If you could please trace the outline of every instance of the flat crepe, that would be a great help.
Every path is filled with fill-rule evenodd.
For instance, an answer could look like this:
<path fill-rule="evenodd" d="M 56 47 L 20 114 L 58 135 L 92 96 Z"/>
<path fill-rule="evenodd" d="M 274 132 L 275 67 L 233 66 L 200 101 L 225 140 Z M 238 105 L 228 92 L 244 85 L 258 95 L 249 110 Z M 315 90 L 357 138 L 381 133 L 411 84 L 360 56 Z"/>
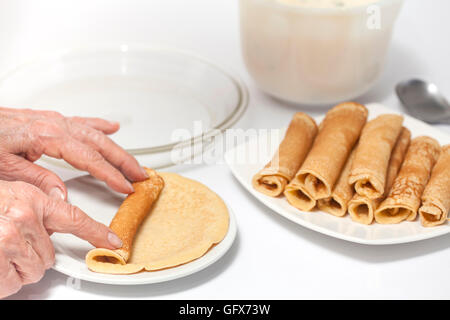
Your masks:
<path fill-rule="evenodd" d="M 252 182 L 253 187 L 258 191 L 269 196 L 275 197 L 282 194 L 287 184 L 292 180 L 299 169 L 311 147 L 313 141 L 317 133 L 317 126 L 314 120 L 306 114 L 298 111 L 294 116 L 280 145 L 277 151 L 270 162 L 260 171 L 253 177 Z"/>
<path fill-rule="evenodd" d="M 447 145 L 442 148 L 441 154 L 432 172 L 431 177 L 426 187 L 422 196 L 422 205 L 419 210 L 420 219 L 423 226 L 428 227 L 436 226 L 444 223 L 447 219 L 450 208 L 450 145 Z"/>
<path fill-rule="evenodd" d="M 353 198 L 354 191 L 353 187 L 348 183 L 348 179 L 350 172 L 351 166 L 354 156 L 354 150 L 348 159 L 346 164 L 343 169 L 338 181 L 333 189 L 332 194 L 330 198 L 322 199 L 318 200 L 317 205 L 318 208 L 323 211 L 331 214 L 338 217 L 343 217 L 347 212 L 349 201 Z"/>
<path fill-rule="evenodd" d="M 95 249 L 90 251 L 85 259 L 89 269 L 96 272 L 116 274 L 132 274 L 143 270 L 150 271 L 164 269 L 187 263 L 202 256 L 215 244 L 223 240 L 228 230 L 229 218 L 227 207 L 221 198 L 201 183 L 185 178 L 173 173 L 158 173 L 163 178 L 165 186 L 147 216 L 140 225 L 134 239 L 128 260 L 121 259 L 116 251 L 104 249 Z"/>
<path fill-rule="evenodd" d="M 329 198 L 345 164 L 356 142 L 367 119 L 368 111 L 363 105 L 351 102 L 347 102 L 338 105 L 329 110 L 319 127 L 319 132 L 307 157 L 296 176 L 297 180 L 311 197 L 316 200 Z"/>
<path fill-rule="evenodd" d="M 440 154 L 440 145 L 435 139 L 421 136 L 413 139 L 406 155 L 399 173 L 395 180 L 387 198 L 381 203 L 375 214 L 375 219 L 378 223 L 385 224 L 391 224 L 398 223 L 404 220 L 412 221 L 416 219 L 418 209 L 421 203 L 421 196 L 430 177 L 431 172 Z"/>
<path fill-rule="evenodd" d="M 368 122 L 362 132 L 349 178 L 349 183 L 353 185 L 356 193 L 363 197 L 371 199 L 377 199 L 383 196 L 385 190 L 386 178 L 389 162 L 393 149 L 402 129 L 403 116 L 398 115 L 386 114 L 378 117 Z"/>
<path fill-rule="evenodd" d="M 398 173 L 403 162 L 408 148 L 410 144 L 411 134 L 407 128 L 403 127 L 390 157 L 386 178 L 385 191 L 383 197 L 378 199 L 371 199 L 355 194 L 349 203 L 348 208 L 349 213 L 353 221 L 363 224 L 371 224 L 373 221 L 375 212 L 379 205 L 388 193 Z"/>

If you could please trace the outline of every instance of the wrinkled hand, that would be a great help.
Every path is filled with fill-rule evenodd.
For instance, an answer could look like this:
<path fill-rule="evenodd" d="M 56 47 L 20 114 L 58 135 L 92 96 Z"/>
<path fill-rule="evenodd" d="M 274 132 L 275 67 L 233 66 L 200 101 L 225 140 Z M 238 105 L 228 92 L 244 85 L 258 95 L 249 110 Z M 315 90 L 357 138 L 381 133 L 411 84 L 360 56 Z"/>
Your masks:
<path fill-rule="evenodd" d="M 0 181 L 0 298 L 10 295 L 18 291 L 23 285 L 39 281 L 46 270 L 54 264 L 54 249 L 49 234 L 56 232 L 70 233 L 88 241 L 95 246 L 113 249 L 119 248 L 123 245 L 118 237 L 106 226 L 91 219 L 80 209 L 60 199 L 54 199 L 48 196 L 37 187 L 23 182 L 12 182 Z"/>
<path fill-rule="evenodd" d="M 0 180 L 14 181 L 18 180 L 30 183 L 38 187 L 52 197 L 67 198 L 67 191 L 65 185 L 57 175 L 33 163 L 44 154 L 51 157 L 62 159 L 81 170 L 87 171 L 95 177 L 105 182 L 113 189 L 122 193 L 133 193 L 133 187 L 126 178 L 132 181 L 141 181 L 148 177 L 146 173 L 134 158 L 106 136 L 119 130 L 119 124 L 96 118 L 65 117 L 57 112 L 2 108 L 0 106 Z"/>

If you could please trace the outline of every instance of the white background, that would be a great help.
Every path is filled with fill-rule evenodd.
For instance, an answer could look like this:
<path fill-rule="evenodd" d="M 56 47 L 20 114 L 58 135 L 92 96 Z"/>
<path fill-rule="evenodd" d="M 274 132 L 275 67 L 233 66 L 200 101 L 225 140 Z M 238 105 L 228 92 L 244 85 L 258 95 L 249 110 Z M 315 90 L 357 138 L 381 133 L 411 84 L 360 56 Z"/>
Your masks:
<path fill-rule="evenodd" d="M 198 180 L 211 187 L 231 205 L 237 217 L 239 232 L 235 243 L 229 252 L 216 264 L 195 275 L 161 284 L 123 287 L 81 282 L 79 289 L 67 285 L 67 276 L 49 270 L 39 284 L 28 285 L 11 298 L 22 299 L 157 298 L 166 299 L 236 299 L 245 298 L 290 299 L 315 298 L 450 298 L 450 236 L 410 244 L 375 247 L 353 244 L 313 232 L 290 222 L 274 213 L 252 198 L 235 180 L 225 165 L 199 166 L 176 168 L 181 174 Z M 240 53 L 237 0 L 39 0 L 0 0 L 0 71 L 2 72 L 43 52 L 72 47 L 89 42 L 109 42 L 162 44 L 191 51 L 235 70 L 248 85 L 251 99 L 249 109 L 236 127 L 249 128 L 277 128 L 285 126 L 298 108 L 275 101 L 258 90 L 246 72 Z M 449 18 L 450 0 L 406 0 L 394 36 L 386 68 L 376 87 L 357 101 L 364 102 L 381 102 L 394 109 L 401 109 L 393 92 L 395 82 L 417 76 L 432 80 L 450 97 L 450 81 L 447 74 L 450 67 Z M 54 168 L 65 179 L 74 176 L 72 171 Z M 319 114 L 325 110 L 307 109 L 310 114 Z M 450 132 L 450 126 L 439 127 Z"/>

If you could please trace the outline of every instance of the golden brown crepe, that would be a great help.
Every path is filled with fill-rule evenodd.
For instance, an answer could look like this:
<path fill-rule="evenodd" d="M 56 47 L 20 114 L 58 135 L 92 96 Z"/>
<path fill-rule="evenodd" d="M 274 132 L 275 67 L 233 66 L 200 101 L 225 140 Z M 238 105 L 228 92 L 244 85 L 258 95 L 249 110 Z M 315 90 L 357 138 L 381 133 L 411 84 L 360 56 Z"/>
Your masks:
<path fill-rule="evenodd" d="M 353 198 L 354 191 L 353 187 L 348 183 L 348 179 L 350 172 L 352 161 L 354 157 L 355 152 L 353 151 L 349 157 L 335 186 L 332 192 L 332 196 L 329 198 L 317 200 L 317 207 L 321 210 L 328 213 L 338 217 L 343 217 L 347 212 L 349 201 Z"/>
<path fill-rule="evenodd" d="M 362 132 L 349 178 L 349 183 L 353 185 L 356 193 L 363 197 L 371 199 L 376 199 L 382 197 L 385 191 L 386 176 L 390 158 L 395 144 L 402 129 L 403 117 L 399 115 L 385 114 L 378 117 L 368 122 Z"/>
<path fill-rule="evenodd" d="M 143 270 L 150 271 L 172 267 L 192 261 L 202 256 L 215 244 L 223 240 L 228 230 L 229 222 L 228 210 L 222 199 L 208 188 L 200 183 L 172 173 L 158 173 L 164 180 L 164 188 L 145 219 L 140 223 L 133 219 L 122 219 L 124 225 L 131 224 L 139 226 L 127 259 L 118 250 L 97 249 L 91 250 L 86 257 L 86 263 L 90 270 L 101 273 L 122 274 L 136 273 Z M 128 198 L 124 201 L 125 207 L 121 206 L 119 210 L 122 215 L 133 215 L 136 209 L 134 204 L 138 201 L 149 201 L 141 198 L 139 189 L 135 188 L 139 198 L 132 201 Z M 122 240 L 127 239 L 120 231 L 123 225 L 117 225 L 115 232 L 119 231 Z"/>
<path fill-rule="evenodd" d="M 402 129 L 398 138 L 395 145 L 390 158 L 386 177 L 385 190 L 383 196 L 387 196 L 394 182 L 394 181 L 398 174 L 402 165 L 411 142 L 411 133 L 406 127 L 402 127 Z"/>
<path fill-rule="evenodd" d="M 303 184 L 299 180 L 296 176 L 286 187 L 284 193 L 289 203 L 296 208 L 302 211 L 311 211 L 315 207 L 317 202 L 305 189 Z"/>
<path fill-rule="evenodd" d="M 355 193 L 353 197 L 350 201 L 348 205 L 348 211 L 350 216 L 353 221 L 363 224 L 369 225 L 373 222 L 374 218 L 374 210 L 379 202 L 378 200 L 370 199 L 361 196 Z"/>
<path fill-rule="evenodd" d="M 253 187 L 258 191 L 269 196 L 275 197 L 280 195 L 284 190 L 286 185 L 292 180 L 299 169 L 311 147 L 313 141 L 317 133 L 317 126 L 314 120 L 305 113 L 297 112 L 294 116 L 288 128 L 284 138 L 272 159 L 266 166 L 253 177 L 252 182 Z"/>
<path fill-rule="evenodd" d="M 353 221 L 365 224 L 371 224 L 374 219 L 374 214 L 379 205 L 389 191 L 400 169 L 410 143 L 411 133 L 407 128 L 403 127 L 391 155 L 389 162 L 386 178 L 385 191 L 383 197 L 378 199 L 371 199 L 355 194 L 351 200 L 348 206 L 349 213 Z"/>
<path fill-rule="evenodd" d="M 422 196 L 422 205 L 419 210 L 420 217 L 422 225 L 428 227 L 436 226 L 444 223 L 447 219 L 450 208 L 450 145 L 444 146 L 437 162 L 432 172 L 431 177 L 426 187 Z"/>
<path fill-rule="evenodd" d="M 378 223 L 387 224 L 399 223 L 404 220 L 410 221 L 415 220 L 421 201 L 421 196 L 430 177 L 431 172 L 440 154 L 440 145 L 435 139 L 422 136 L 412 140 L 399 173 L 396 178 L 387 198 L 383 201 L 375 212 L 375 219 Z"/>
<path fill-rule="evenodd" d="M 111 222 L 110 227 L 123 242 L 122 248 L 112 251 L 113 255 L 112 256 L 124 264 L 128 261 L 130 254 L 134 237 L 138 228 L 148 213 L 151 207 L 158 197 L 164 186 L 164 180 L 153 170 L 148 168 L 144 168 L 150 177 L 144 181 L 133 183 L 134 193 L 128 195 L 119 208 L 116 214 Z M 98 252 L 106 249 L 93 249 Z"/>
<path fill-rule="evenodd" d="M 307 157 L 296 176 L 297 183 L 302 185 L 307 194 L 316 200 L 323 199 L 331 197 L 331 193 L 351 152 L 357 140 L 366 121 L 368 113 L 367 109 L 362 105 L 352 102 L 346 102 L 338 105 L 328 111 L 319 128 L 319 132 Z"/>

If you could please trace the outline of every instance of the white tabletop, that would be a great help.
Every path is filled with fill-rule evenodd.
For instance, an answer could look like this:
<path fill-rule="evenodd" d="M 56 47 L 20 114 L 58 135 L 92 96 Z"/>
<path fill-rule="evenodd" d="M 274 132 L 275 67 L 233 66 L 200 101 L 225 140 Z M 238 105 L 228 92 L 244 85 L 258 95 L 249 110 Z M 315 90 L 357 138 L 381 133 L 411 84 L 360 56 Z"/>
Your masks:
<path fill-rule="evenodd" d="M 185 278 L 159 284 L 127 287 L 104 285 L 74 280 L 51 269 L 38 284 L 27 286 L 10 298 L 21 299 L 106 299 L 113 298 L 178 299 L 229 299 L 374 298 L 450 298 L 450 261 L 449 236 L 409 244 L 386 246 L 365 246 L 338 240 L 309 230 L 294 224 L 274 213 L 251 197 L 234 179 L 225 164 L 186 166 L 175 169 L 185 176 L 199 180 L 213 189 L 231 205 L 237 217 L 239 230 L 237 239 L 230 251 L 217 263 L 198 273 Z M 246 72 L 240 53 L 237 0 L 154 0 L 150 1 L 130 0 L 94 0 L 90 1 L 48 0 L 2 0 L 0 4 L 0 65 L 1 71 L 45 51 L 96 41 L 156 43 L 193 51 L 218 63 L 233 68 L 248 85 L 251 99 L 248 111 L 235 127 L 248 128 L 277 128 L 285 126 L 297 108 L 274 100 L 259 91 Z M 358 101 L 364 102 L 380 102 L 396 110 L 401 108 L 392 90 L 396 82 L 416 76 L 432 80 L 450 97 L 450 82 L 446 73 L 450 68 L 450 45 L 448 40 L 450 0 L 406 0 L 394 36 L 386 69 L 376 87 Z M 78 174 L 68 170 L 52 167 L 64 180 Z M 311 114 L 318 114 L 324 110 L 308 109 Z M 439 126 L 449 133 L 450 126 Z"/>

